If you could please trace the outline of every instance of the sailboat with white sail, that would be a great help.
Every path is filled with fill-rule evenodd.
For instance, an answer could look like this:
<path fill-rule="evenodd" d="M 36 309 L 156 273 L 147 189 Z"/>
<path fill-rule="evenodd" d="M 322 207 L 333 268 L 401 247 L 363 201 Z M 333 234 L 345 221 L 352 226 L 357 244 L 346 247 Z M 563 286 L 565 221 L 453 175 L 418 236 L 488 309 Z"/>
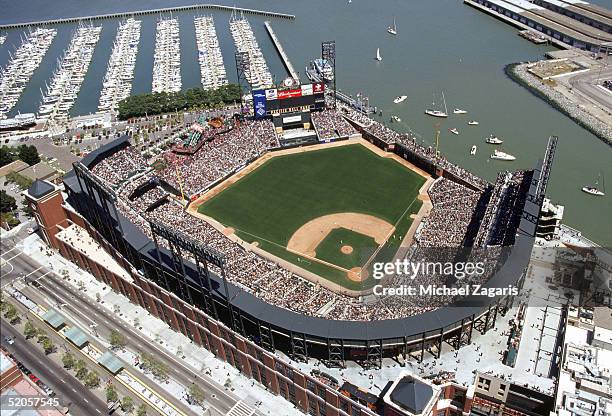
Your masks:
<path fill-rule="evenodd" d="M 448 112 L 444 95 L 443 91 L 442 94 L 444 105 L 444 111 L 443 111 L 436 109 L 427 109 L 425 110 L 425 114 L 435 117 L 444 118 L 448 117 Z M 435 102 L 434 101 L 433 106 L 435 106 Z"/>
<path fill-rule="evenodd" d="M 387 30 L 388 33 L 393 35 L 397 35 L 397 30 L 395 16 L 393 20 L 393 25 L 388 27 Z"/>

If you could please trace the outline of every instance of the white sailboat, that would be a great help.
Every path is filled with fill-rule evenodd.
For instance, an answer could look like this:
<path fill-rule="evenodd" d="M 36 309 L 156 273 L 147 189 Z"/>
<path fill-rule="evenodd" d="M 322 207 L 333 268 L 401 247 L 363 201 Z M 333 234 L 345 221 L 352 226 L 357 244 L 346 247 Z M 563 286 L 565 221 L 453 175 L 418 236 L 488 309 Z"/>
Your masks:
<path fill-rule="evenodd" d="M 598 180 L 595 181 L 595 185 L 593 186 L 586 186 L 582 188 L 582 191 L 591 195 L 598 196 L 605 196 L 605 185 L 602 180 L 602 189 L 604 190 L 599 190 L 598 186 L 599 178 L 598 176 Z"/>
<path fill-rule="evenodd" d="M 425 114 L 435 117 L 444 118 L 448 117 L 448 111 L 446 105 L 444 94 L 442 91 L 442 95 L 444 104 L 445 111 L 438 110 L 436 109 L 429 109 L 425 110 Z"/>
<path fill-rule="evenodd" d="M 395 18 L 394 16 L 393 25 L 394 26 L 389 26 L 387 29 L 388 34 L 397 35 L 397 31 Z"/>
<path fill-rule="evenodd" d="M 377 48 L 375 60 L 380 61 L 382 61 L 382 57 L 380 53 L 380 48 Z"/>

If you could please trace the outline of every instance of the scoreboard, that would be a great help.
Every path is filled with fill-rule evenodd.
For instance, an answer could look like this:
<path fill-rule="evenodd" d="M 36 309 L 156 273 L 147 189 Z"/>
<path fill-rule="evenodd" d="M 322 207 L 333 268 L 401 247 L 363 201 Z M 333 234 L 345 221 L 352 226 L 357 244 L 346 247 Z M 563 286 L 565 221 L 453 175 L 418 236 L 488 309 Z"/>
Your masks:
<path fill-rule="evenodd" d="M 262 118 L 268 116 L 317 109 L 323 109 L 325 106 L 325 97 L 324 95 L 325 87 L 323 83 L 314 83 L 310 84 L 304 84 L 297 88 L 287 89 L 265 89 L 252 91 L 254 110 L 255 118 Z"/>

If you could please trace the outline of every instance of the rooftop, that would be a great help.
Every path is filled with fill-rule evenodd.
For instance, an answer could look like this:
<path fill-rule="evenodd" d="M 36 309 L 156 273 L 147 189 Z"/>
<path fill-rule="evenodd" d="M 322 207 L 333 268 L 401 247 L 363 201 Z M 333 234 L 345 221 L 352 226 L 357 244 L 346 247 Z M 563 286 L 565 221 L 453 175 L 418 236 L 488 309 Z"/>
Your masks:
<path fill-rule="evenodd" d="M 73 224 L 56 234 L 56 238 L 70 246 L 109 271 L 131 282 L 132 277 L 118 264 L 116 260 L 112 257 L 89 235 L 87 231 L 75 224 Z"/>
<path fill-rule="evenodd" d="M 34 199 L 39 199 L 45 196 L 56 189 L 51 183 L 37 179 L 26 192 Z"/>

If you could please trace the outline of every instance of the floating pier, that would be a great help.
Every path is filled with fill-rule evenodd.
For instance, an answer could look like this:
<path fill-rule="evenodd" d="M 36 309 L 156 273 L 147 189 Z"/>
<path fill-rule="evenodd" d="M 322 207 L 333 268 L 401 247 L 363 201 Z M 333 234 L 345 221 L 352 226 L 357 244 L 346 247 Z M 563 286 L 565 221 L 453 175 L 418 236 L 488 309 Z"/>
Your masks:
<path fill-rule="evenodd" d="M 86 21 L 108 19 L 166 13 L 205 9 L 231 12 L 238 11 L 247 14 L 286 19 L 295 19 L 295 15 L 254 9 L 229 6 L 214 4 L 195 4 L 191 5 L 182 6 L 123 12 L 85 16 L 63 18 L 28 22 L 7 24 L 0 25 L 0 29 L 9 29 L 43 25 L 50 25 Z"/>
<path fill-rule="evenodd" d="M 283 62 L 283 63 L 291 77 L 296 80 L 299 80 L 299 76 L 292 65 L 280 42 L 271 26 L 269 20 L 264 22 L 265 27 L 275 46 Z"/>

